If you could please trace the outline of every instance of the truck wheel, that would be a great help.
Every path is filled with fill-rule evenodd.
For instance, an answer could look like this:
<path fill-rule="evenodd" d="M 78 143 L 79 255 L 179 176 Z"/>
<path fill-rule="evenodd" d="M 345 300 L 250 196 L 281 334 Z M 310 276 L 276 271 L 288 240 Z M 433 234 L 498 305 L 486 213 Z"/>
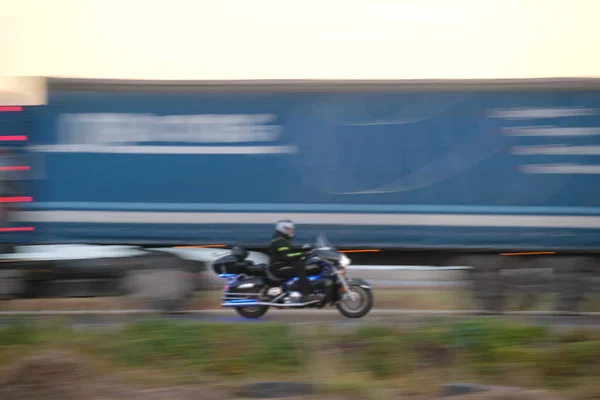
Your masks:
<path fill-rule="evenodd" d="M 151 300 L 147 301 L 147 305 L 149 309 L 158 310 L 165 313 L 176 313 L 181 311 L 186 307 L 193 295 L 192 291 L 180 299 L 162 300 Z"/>
<path fill-rule="evenodd" d="M 252 319 L 260 318 L 266 314 L 269 309 L 269 306 L 258 306 L 254 307 L 236 307 L 235 310 L 239 315 L 245 318 Z"/>
<path fill-rule="evenodd" d="M 24 273 L 20 270 L 0 270 L 0 300 L 9 300 L 19 296 L 18 295 L 24 292 L 25 284 Z"/>
<path fill-rule="evenodd" d="M 469 272 L 471 284 L 471 292 L 478 307 L 485 311 L 490 312 L 498 313 L 503 311 L 505 307 L 507 286 L 504 278 L 501 274 L 503 260 L 498 256 L 480 255 L 466 255 L 457 257 L 451 261 L 453 266 L 464 266 L 472 268 Z"/>
<path fill-rule="evenodd" d="M 584 280 L 591 277 L 597 261 L 590 257 L 583 257 L 574 259 L 556 259 L 560 264 L 553 269 L 557 277 L 558 291 L 558 295 L 554 309 L 558 312 L 574 313 L 579 311 L 581 304 L 585 298 L 586 285 Z"/>
<path fill-rule="evenodd" d="M 129 271 L 123 281 L 123 288 L 129 295 L 145 304 L 147 308 L 164 312 L 173 312 L 182 310 L 193 297 L 195 286 L 194 280 L 189 275 L 193 275 L 180 260 L 169 255 L 155 254 L 146 261 L 146 265 L 142 265 L 136 270 Z"/>

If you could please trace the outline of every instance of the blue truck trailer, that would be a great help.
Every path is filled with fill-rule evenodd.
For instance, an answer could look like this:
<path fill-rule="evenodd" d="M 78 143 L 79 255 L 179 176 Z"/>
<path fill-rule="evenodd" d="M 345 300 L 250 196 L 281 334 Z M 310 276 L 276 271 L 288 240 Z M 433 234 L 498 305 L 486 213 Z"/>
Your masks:
<path fill-rule="evenodd" d="M 600 81 L 589 79 L 391 82 L 355 81 L 149 82 L 48 79 L 48 104 L 25 108 L 15 116 L 19 134 L 28 136 L 21 149 L 37 166 L 26 187 L 33 200 L 19 205 L 17 223 L 36 230 L 19 233 L 18 241 L 42 243 L 133 244 L 148 246 L 224 243 L 264 249 L 277 219 L 290 218 L 298 223 L 298 242 L 310 241 L 322 231 L 341 248 L 376 249 L 385 254 L 394 251 L 394 263 L 426 265 L 466 265 L 474 267 L 475 292 L 487 309 L 501 309 L 511 285 L 501 272 L 506 269 L 551 269 L 561 295 L 557 308 L 572 310 L 579 306 L 587 281 L 597 274 L 600 237 Z"/>

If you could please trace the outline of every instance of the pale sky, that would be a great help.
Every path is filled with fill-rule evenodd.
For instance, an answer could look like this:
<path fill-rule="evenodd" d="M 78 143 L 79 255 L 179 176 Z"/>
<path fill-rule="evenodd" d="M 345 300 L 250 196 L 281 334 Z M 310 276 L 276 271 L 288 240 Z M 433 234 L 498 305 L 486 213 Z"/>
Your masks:
<path fill-rule="evenodd" d="M 565 77 L 600 76 L 600 0 L 263 0 L 0 0 L 0 75 L 66 76 L 71 77 L 149 79 L 399 79 Z"/>

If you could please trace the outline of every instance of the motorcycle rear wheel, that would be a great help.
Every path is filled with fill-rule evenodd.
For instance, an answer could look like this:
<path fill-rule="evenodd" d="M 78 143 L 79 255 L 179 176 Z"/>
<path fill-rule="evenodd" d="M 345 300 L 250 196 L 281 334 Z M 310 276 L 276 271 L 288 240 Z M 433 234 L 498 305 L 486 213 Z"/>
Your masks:
<path fill-rule="evenodd" d="M 245 318 L 254 319 L 259 318 L 265 315 L 269 309 L 269 306 L 255 306 L 251 307 L 236 307 L 235 310 L 239 315 Z"/>

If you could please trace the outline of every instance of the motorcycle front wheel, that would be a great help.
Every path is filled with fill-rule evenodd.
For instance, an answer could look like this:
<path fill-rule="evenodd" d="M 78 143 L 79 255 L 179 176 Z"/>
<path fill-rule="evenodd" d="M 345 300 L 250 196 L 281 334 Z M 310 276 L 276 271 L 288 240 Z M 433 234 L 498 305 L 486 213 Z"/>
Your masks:
<path fill-rule="evenodd" d="M 247 318 L 254 319 L 259 318 L 266 314 L 269 308 L 268 306 L 254 306 L 252 307 L 236 307 L 235 310 L 239 315 L 245 318 Z"/>
<path fill-rule="evenodd" d="M 358 285 L 350 285 L 350 291 L 356 296 L 354 301 L 347 297 L 343 298 L 335 306 L 342 315 L 348 318 L 360 318 L 369 313 L 373 306 L 374 302 L 372 291 L 369 289 L 364 288 Z"/>

